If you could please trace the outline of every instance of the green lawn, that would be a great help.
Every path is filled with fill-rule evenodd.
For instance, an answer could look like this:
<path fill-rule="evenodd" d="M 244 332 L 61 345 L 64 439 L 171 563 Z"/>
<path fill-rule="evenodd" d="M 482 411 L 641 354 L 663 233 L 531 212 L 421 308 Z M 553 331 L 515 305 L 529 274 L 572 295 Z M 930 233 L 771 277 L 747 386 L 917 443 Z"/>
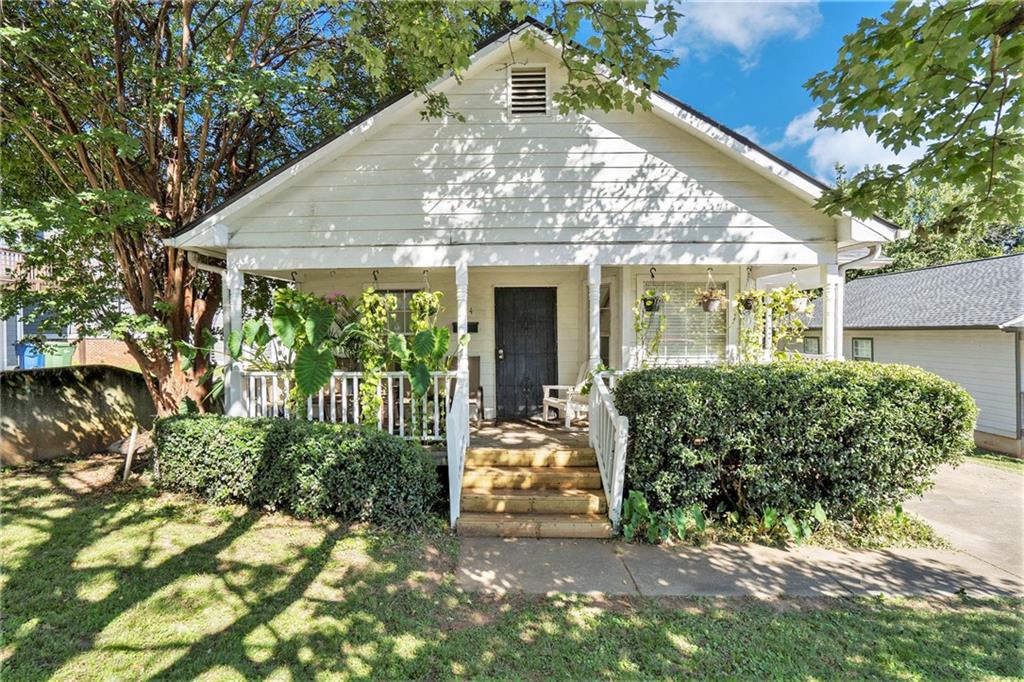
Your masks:
<path fill-rule="evenodd" d="M 1014 472 L 1024 474 L 1024 459 L 1021 459 L 979 448 L 975 448 L 974 454 L 968 456 L 968 460 L 996 468 Z"/>
<path fill-rule="evenodd" d="M 1024 624 L 1020 601 L 920 600 L 604 600 L 586 597 L 490 598 L 460 592 L 452 582 L 456 543 L 450 536 L 390 536 L 206 505 L 149 491 L 103 486 L 111 468 L 84 464 L 5 474 L 3 481 L 3 529 L 0 546 L 3 569 L 3 680 L 41 679 L 244 678 L 434 678 L 455 676 L 533 678 L 683 677 L 802 678 L 870 677 L 904 679 L 1010 677 L 1024 675 L 1021 641 Z"/>

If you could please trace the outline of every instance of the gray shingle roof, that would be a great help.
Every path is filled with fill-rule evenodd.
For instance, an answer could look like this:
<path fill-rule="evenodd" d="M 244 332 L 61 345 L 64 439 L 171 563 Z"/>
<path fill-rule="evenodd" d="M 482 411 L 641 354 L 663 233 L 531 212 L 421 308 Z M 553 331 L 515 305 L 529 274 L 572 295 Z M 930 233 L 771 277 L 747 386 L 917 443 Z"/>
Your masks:
<path fill-rule="evenodd" d="M 859 278 L 845 285 L 844 327 L 852 328 L 998 327 L 1024 315 L 1024 254 L 1012 255 Z M 817 305 L 810 327 L 821 327 L 821 306 Z"/>

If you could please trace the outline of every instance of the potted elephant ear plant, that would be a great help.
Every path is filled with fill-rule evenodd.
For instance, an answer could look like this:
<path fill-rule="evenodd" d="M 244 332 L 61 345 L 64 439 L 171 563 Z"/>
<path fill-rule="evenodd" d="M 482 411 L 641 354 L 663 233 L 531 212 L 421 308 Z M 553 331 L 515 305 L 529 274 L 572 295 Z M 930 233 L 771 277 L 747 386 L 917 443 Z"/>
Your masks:
<path fill-rule="evenodd" d="M 694 294 L 694 303 L 700 305 L 705 312 L 717 312 L 721 310 L 722 306 L 727 300 L 725 289 L 711 288 L 698 288 Z"/>

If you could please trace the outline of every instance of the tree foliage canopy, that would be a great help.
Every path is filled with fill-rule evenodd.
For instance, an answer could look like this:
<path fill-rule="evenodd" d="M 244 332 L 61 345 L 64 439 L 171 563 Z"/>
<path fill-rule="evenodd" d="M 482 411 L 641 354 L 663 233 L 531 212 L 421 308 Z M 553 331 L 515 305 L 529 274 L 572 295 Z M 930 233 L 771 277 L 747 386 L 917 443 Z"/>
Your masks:
<path fill-rule="evenodd" d="M 533 14 L 552 27 L 551 38 L 564 49 L 570 80 L 555 97 L 564 110 L 648 107 L 649 88 L 674 61 L 655 50 L 651 24 L 673 32 L 677 15 L 670 1 L 610 3 L 475 0 L 471 2 L 283 2 L 248 0 L 154 0 L 150 2 L 76 0 L 0 4 L 0 59 L 5 81 L 0 103 L 4 153 L 0 163 L 7 209 L 0 216 L 0 238 L 25 254 L 26 265 L 50 268 L 45 288 L 32 287 L 25 277 L 3 293 L 0 315 L 31 305 L 56 328 L 72 322 L 85 331 L 116 331 L 139 363 L 161 412 L 172 412 L 185 396 L 202 403 L 205 358 L 183 365 L 177 348 L 201 345 L 221 304 L 217 279 L 192 267 L 183 251 L 163 247 L 161 240 L 220 201 L 346 125 L 373 106 L 406 89 L 423 95 L 423 116 L 457 115 L 430 85 L 445 72 L 462 73 L 480 40 Z M 620 78 L 629 87 L 621 88 L 606 76 Z"/>
<path fill-rule="evenodd" d="M 879 18 L 863 18 L 856 31 L 845 37 L 833 70 L 814 75 L 805 85 L 821 103 L 816 126 L 845 130 L 862 129 L 894 153 L 919 147 L 924 155 L 910 164 L 868 167 L 851 177 L 849 182 L 825 194 L 821 205 L 831 210 L 847 209 L 863 217 L 879 209 L 895 189 L 910 187 L 904 180 L 911 180 L 919 187 L 955 186 L 962 191 L 962 201 L 947 204 L 945 217 L 955 227 L 970 209 L 983 221 L 996 224 L 1024 223 L 1024 105 L 1022 73 L 1024 66 L 1024 1 L 955 0 L 912 3 L 900 0 Z"/>

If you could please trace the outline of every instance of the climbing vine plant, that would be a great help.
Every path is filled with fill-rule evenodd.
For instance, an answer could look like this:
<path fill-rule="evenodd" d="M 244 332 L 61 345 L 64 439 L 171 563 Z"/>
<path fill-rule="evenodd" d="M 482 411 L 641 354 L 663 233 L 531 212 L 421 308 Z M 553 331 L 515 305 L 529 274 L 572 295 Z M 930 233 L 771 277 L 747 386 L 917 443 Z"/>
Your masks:
<path fill-rule="evenodd" d="M 659 314 L 661 310 L 670 300 L 670 295 L 666 292 L 659 293 L 652 290 L 646 290 L 636 301 L 632 309 L 634 317 L 634 330 L 636 334 L 639 356 L 639 364 L 641 368 L 649 368 L 649 358 L 656 357 L 660 349 L 661 342 L 667 327 L 667 319 L 665 315 Z"/>
<path fill-rule="evenodd" d="M 745 362 L 758 362 L 764 357 L 764 342 L 769 316 L 772 322 L 772 353 L 777 356 L 785 353 L 784 349 L 787 343 L 801 340 L 806 329 L 806 322 L 813 310 L 808 293 L 799 289 L 794 282 L 787 286 L 769 291 L 751 289 L 739 292 L 734 298 L 734 302 L 741 313 L 740 332 L 739 336 L 741 360 Z"/>
<path fill-rule="evenodd" d="M 342 332 L 342 338 L 351 341 L 359 341 L 352 344 L 356 350 L 358 363 L 363 371 L 359 388 L 360 418 L 363 423 L 376 424 L 383 403 L 380 388 L 388 357 L 388 340 L 391 328 L 394 321 L 397 302 L 395 295 L 378 292 L 372 287 L 367 287 L 362 293 L 355 307 L 356 319 L 348 324 Z"/>

